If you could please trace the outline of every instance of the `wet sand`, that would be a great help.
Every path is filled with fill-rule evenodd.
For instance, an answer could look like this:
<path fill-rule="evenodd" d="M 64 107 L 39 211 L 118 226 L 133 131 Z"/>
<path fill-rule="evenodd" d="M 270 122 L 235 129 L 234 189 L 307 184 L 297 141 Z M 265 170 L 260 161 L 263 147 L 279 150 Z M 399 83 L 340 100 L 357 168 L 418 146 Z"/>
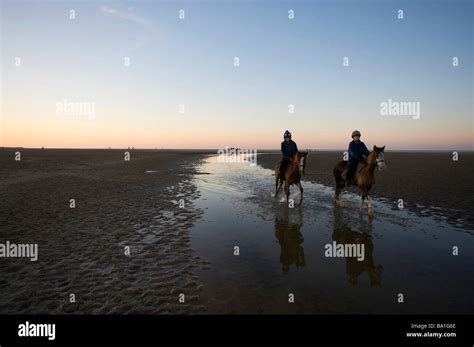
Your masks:
<path fill-rule="evenodd" d="M 453 161 L 451 152 L 388 152 L 384 155 L 387 166 L 386 172 L 376 172 L 376 182 L 371 191 L 372 196 L 387 199 L 397 209 L 398 199 L 404 199 L 404 207 L 421 215 L 435 215 L 447 218 L 449 222 L 459 226 L 463 225 L 470 229 L 474 229 L 474 215 L 471 210 L 474 205 L 474 191 L 472 181 L 474 174 L 474 152 L 460 152 L 458 162 Z M 311 152 L 308 159 L 304 180 L 329 186 L 334 187 L 333 169 L 337 162 L 342 160 L 342 152 L 330 151 Z M 275 162 L 281 158 L 279 153 L 271 153 L 267 152 L 258 155 L 258 164 L 265 168 L 274 169 Z M 353 192 L 357 192 L 356 188 L 352 187 L 344 189 Z"/>
<path fill-rule="evenodd" d="M 219 162 L 215 156 L 203 161 L 199 169 L 211 175 L 196 176 L 195 183 L 200 195 L 195 205 L 204 212 L 191 230 L 191 245 L 210 261 L 210 269 L 197 271 L 203 283 L 203 290 L 200 296 L 209 313 L 258 314 L 462 314 L 474 312 L 474 302 L 472 294 L 474 286 L 474 230 L 468 230 L 431 216 L 422 216 L 405 209 L 394 209 L 391 203 L 374 197 L 375 214 L 371 217 L 359 211 L 357 194 L 344 193 L 345 208 L 334 206 L 332 189 L 322 184 L 304 182 L 305 192 L 303 204 L 299 207 L 290 208 L 281 198 L 272 198 L 270 194 L 274 188 L 271 170 L 245 163 Z M 326 246 L 334 243 L 364 247 L 363 258 L 357 259 L 349 255 L 327 256 Z M 292 188 L 289 197 L 298 201 L 300 192 Z M 397 301 L 398 293 L 404 294 L 404 304 Z M 459 247 L 459 255 L 453 254 L 453 246 Z M 294 295 L 294 302 L 289 302 L 289 294 Z"/>
<path fill-rule="evenodd" d="M 349 208 L 335 209 L 332 200 L 332 167 L 338 159 L 338 153 L 310 153 L 305 185 L 305 199 L 301 209 L 290 209 L 269 196 L 273 186 L 272 172 L 261 167 L 272 167 L 279 154 L 259 154 L 257 167 L 242 163 L 215 163 L 214 151 L 173 151 L 131 150 L 130 162 L 123 161 L 124 150 L 21 150 L 22 161 L 13 161 L 15 149 L 2 149 L 0 155 L 0 242 L 39 243 L 38 262 L 17 258 L 0 258 L 0 314 L 82 314 L 305 313 L 459 313 L 472 312 L 473 246 L 473 229 L 467 226 L 472 198 L 469 194 L 473 154 L 462 154 L 459 162 L 453 164 L 442 154 L 386 153 L 388 172 L 378 174 L 375 188 L 375 219 L 371 220 L 357 211 L 357 195 L 346 193 Z M 324 245 L 333 241 L 365 243 L 368 254 L 365 262 L 361 263 L 348 259 L 324 257 Z M 393 295 L 402 290 L 410 299 L 405 306 L 396 304 Z M 393 202 L 401 195 L 409 208 L 399 211 Z M 462 245 L 460 257 L 452 257 L 451 245 Z M 294 305 L 288 305 L 287 293 L 296 293 L 297 300 Z M 433 210 L 443 216 L 449 211 L 450 217 L 439 221 L 433 218 Z M 415 204 L 447 207 L 423 209 Z M 185 303 L 178 303 L 179 293 L 185 294 Z M 69 207 L 71 197 L 77 201 L 74 210 Z M 235 256 L 233 252 L 236 245 L 240 247 L 240 256 Z M 130 247 L 131 255 L 124 255 L 126 245 Z M 69 303 L 71 293 L 75 295 L 76 303 Z M 436 183 L 440 182 L 451 188 L 446 190 Z M 412 206 L 419 215 L 408 212 Z M 440 160 L 446 160 L 444 172 Z M 428 175 L 428 168 L 437 174 Z M 291 195 L 299 196 L 294 188 Z M 183 198 L 184 208 L 178 207 Z"/>
<path fill-rule="evenodd" d="M 196 303 L 200 285 L 194 270 L 207 265 L 206 261 L 198 257 L 190 247 L 188 230 L 201 211 L 191 206 L 198 194 L 190 181 L 205 152 L 179 151 L 150 151 L 130 150 L 131 158 L 129 162 L 124 161 L 124 150 L 33 150 L 19 149 L 22 157 L 20 162 L 13 161 L 15 149 L 2 149 L 0 153 L 0 236 L 2 242 L 27 243 L 38 243 L 39 259 L 35 262 L 22 258 L 0 258 L 0 314 L 25 313 L 31 314 L 84 313 L 190 313 L 201 312 L 205 309 Z M 178 304 L 178 293 L 185 293 L 186 303 Z M 70 209 L 70 198 L 75 198 L 76 208 Z M 77 302 L 69 303 L 70 294 L 74 294 Z M 130 246 L 130 256 L 125 255 L 125 246 Z M 178 201 L 184 199 L 185 207 L 179 208 Z"/>

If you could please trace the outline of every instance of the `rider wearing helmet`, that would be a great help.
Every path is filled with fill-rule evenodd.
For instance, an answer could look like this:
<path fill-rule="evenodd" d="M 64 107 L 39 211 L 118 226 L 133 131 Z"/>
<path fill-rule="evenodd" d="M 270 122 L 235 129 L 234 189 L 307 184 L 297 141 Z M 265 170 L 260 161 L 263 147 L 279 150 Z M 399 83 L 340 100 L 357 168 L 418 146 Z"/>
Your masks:
<path fill-rule="evenodd" d="M 347 185 L 354 184 L 353 179 L 358 163 L 362 160 L 369 155 L 369 151 L 365 145 L 361 140 L 360 142 L 361 133 L 357 130 L 352 132 L 352 140 L 349 145 L 348 151 L 349 157 L 348 164 L 348 168 L 346 178 Z"/>
<path fill-rule="evenodd" d="M 284 175 L 286 168 L 295 154 L 297 154 L 298 150 L 296 143 L 292 140 L 292 136 L 290 132 L 287 130 L 283 134 L 284 140 L 281 144 L 282 159 L 280 167 L 280 177 L 284 177 Z"/>

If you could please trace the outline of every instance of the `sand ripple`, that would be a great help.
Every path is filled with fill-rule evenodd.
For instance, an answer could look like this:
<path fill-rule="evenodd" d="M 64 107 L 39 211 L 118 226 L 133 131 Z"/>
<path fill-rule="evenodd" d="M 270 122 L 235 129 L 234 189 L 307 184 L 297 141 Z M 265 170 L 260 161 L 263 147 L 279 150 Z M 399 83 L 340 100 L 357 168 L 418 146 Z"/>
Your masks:
<path fill-rule="evenodd" d="M 194 221 L 200 217 L 201 212 L 191 207 L 198 194 L 191 179 L 199 160 L 197 156 L 178 155 L 170 159 L 156 154 L 135 152 L 130 163 L 112 159 L 114 153 L 108 154 L 107 160 L 80 158 L 81 166 L 72 154 L 56 154 L 52 158 L 45 154 L 42 161 L 20 163 L 16 169 L 21 179 L 17 180 L 9 171 L 0 172 L 6 179 L 0 185 L 0 195 L 8 197 L 0 203 L 0 242 L 39 243 L 39 260 L 33 263 L 28 259 L 0 259 L 0 314 L 124 314 L 129 313 L 154 314 L 204 313 L 204 309 L 199 303 L 199 293 L 202 286 L 193 270 L 207 266 L 207 262 L 196 256 L 190 245 L 188 232 Z M 76 208 L 70 210 L 68 201 L 73 196 L 76 200 Z M 186 303 L 178 303 L 179 293 L 186 294 Z M 179 199 L 185 199 L 185 208 L 179 208 Z M 130 247 L 130 256 L 123 254 L 126 246 Z M 47 172 L 35 175 L 39 166 Z M 70 294 L 75 294 L 76 302 L 70 303 Z M 177 170 L 181 175 L 172 175 Z"/>

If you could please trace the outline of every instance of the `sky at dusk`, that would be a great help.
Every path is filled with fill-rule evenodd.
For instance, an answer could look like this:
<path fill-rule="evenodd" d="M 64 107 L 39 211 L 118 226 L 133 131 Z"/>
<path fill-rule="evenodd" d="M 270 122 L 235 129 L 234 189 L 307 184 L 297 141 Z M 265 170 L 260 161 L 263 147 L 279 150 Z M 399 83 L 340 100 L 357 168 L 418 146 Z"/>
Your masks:
<path fill-rule="evenodd" d="M 362 131 L 362 140 L 368 145 L 386 145 L 388 149 L 419 149 L 472 150 L 474 142 L 473 113 L 473 2 L 460 0 L 368 1 L 118 1 L 35 1 L 1 0 L 1 116 L 0 146 L 83 148 L 222 148 L 226 146 L 266 149 L 279 148 L 284 130 L 289 129 L 300 148 L 329 149 L 345 148 L 354 129 Z M 412 103 L 419 107 L 419 118 L 414 115 L 381 114 L 381 104 L 390 101 L 396 103 Z M 294 19 L 289 18 L 289 10 L 294 10 Z M 403 9 L 403 19 L 399 19 L 399 9 Z"/>

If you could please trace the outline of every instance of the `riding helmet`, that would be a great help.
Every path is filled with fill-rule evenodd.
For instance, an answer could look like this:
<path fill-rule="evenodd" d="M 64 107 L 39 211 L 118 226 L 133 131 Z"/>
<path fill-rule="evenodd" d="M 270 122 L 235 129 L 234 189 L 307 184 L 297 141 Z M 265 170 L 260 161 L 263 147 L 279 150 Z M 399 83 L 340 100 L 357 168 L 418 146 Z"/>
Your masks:
<path fill-rule="evenodd" d="M 351 135 L 352 139 L 354 136 L 361 136 L 361 135 L 360 131 L 356 130 L 352 132 L 352 137 Z"/>

